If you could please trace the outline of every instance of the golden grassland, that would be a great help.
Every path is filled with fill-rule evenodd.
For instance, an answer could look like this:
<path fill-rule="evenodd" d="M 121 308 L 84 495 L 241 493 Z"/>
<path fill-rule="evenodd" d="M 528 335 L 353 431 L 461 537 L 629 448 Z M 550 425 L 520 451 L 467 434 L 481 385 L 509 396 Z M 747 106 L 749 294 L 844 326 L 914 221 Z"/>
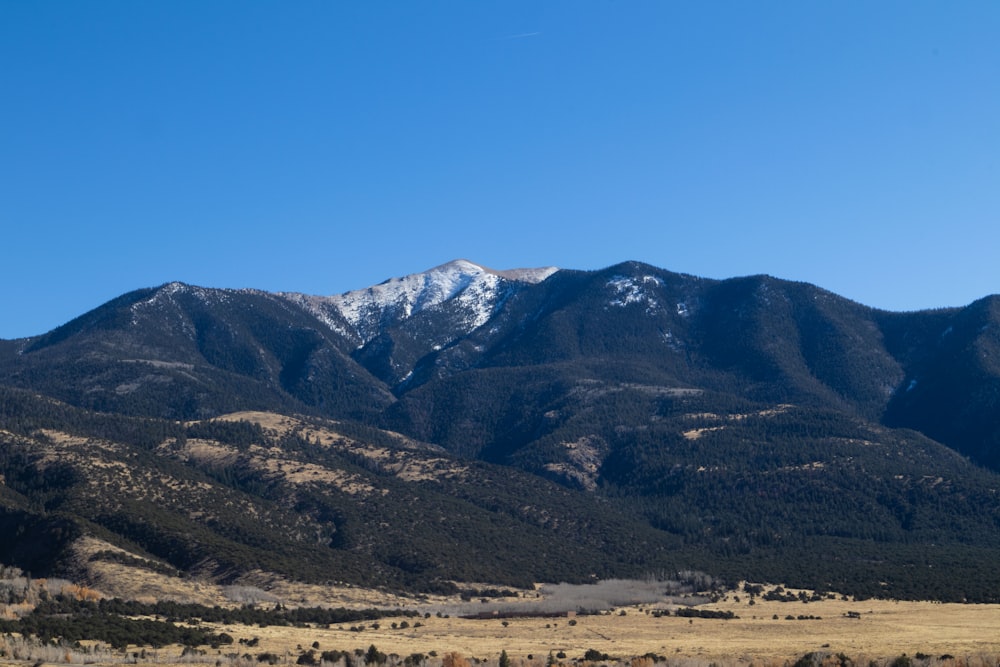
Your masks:
<path fill-rule="evenodd" d="M 546 657 L 550 651 L 566 653 L 567 659 L 582 658 L 587 648 L 624 658 L 652 653 L 670 658 L 691 658 L 717 662 L 736 660 L 744 663 L 793 660 L 811 650 L 875 658 L 914 654 L 965 656 L 1000 655 L 1000 605 L 971 605 L 875 600 L 860 602 L 829 600 L 807 603 L 757 601 L 752 607 L 744 597 L 739 603 L 731 599 L 697 608 L 733 611 L 739 618 L 724 620 L 652 615 L 652 606 L 624 608 L 607 614 L 552 618 L 518 618 L 502 619 L 422 618 L 420 628 L 392 629 L 393 619 L 381 619 L 378 629 L 351 630 L 349 625 L 327 628 L 250 627 L 218 626 L 238 639 L 259 637 L 262 650 L 297 654 L 317 641 L 322 650 L 347 650 L 375 645 L 380 651 L 404 656 L 414 653 L 458 651 L 466 656 L 494 661 L 503 649 L 512 657 Z M 861 613 L 857 619 L 846 616 L 848 611 Z M 815 617 L 810 620 L 796 620 L 799 615 Z"/>
<path fill-rule="evenodd" d="M 386 667 L 403 667 L 406 656 L 424 655 L 423 667 L 496 667 L 502 650 L 510 657 L 510 667 L 544 667 L 552 654 L 557 665 L 585 664 L 584 655 L 590 649 L 612 657 L 606 661 L 586 663 L 586 667 L 653 667 L 654 663 L 674 667 L 790 667 L 807 652 L 833 657 L 818 667 L 844 667 L 833 658 L 844 654 L 856 667 L 1000 667 L 1000 605 L 946 604 L 922 601 L 854 600 L 833 596 L 807 602 L 767 601 L 734 590 L 716 601 L 697 605 L 696 610 L 732 612 L 736 619 L 687 618 L 675 615 L 677 599 L 623 607 L 592 615 L 461 618 L 458 613 L 494 609 L 529 609 L 536 600 L 534 592 L 515 600 L 463 603 L 457 598 L 411 599 L 358 589 L 344 589 L 321 604 L 407 609 L 420 614 L 322 627 L 253 626 L 201 623 L 203 629 L 230 634 L 235 643 L 183 654 L 180 646 L 152 650 L 137 645 L 126 653 L 109 650 L 72 651 L 9 637 L 0 639 L 0 666 L 43 663 L 111 665 L 128 664 L 205 664 L 220 667 L 253 667 L 264 664 L 260 656 L 268 654 L 282 664 L 293 664 L 313 647 L 317 656 L 326 651 L 362 653 L 372 646 L 389 657 Z M 290 603 L 289 593 L 315 604 L 312 589 L 281 589 L 283 603 Z M 219 601 L 224 595 L 206 584 L 203 598 Z M 903 655 L 915 657 L 910 663 L 893 665 L 893 660 Z M 445 659 L 455 652 L 466 659 L 456 663 Z M 61 582 L 63 593 L 74 591 L 72 583 Z M 660 658 L 635 661 L 636 657 L 651 654 Z M 339 660 L 328 667 L 350 667 Z M 364 661 L 357 657 L 354 667 L 364 667 Z"/>
<path fill-rule="evenodd" d="M 665 658 L 667 664 L 683 667 L 787 667 L 807 653 L 844 654 L 860 667 L 884 667 L 901 655 L 930 657 L 912 664 L 946 667 L 997 667 L 1000 663 L 1000 605 L 971 605 L 875 600 L 859 602 L 832 600 L 804 603 L 757 601 L 755 605 L 729 600 L 697 607 L 735 612 L 740 618 L 725 620 L 653 615 L 654 606 L 625 607 L 606 614 L 569 617 L 528 617 L 477 619 L 442 616 L 391 619 L 323 628 L 270 626 L 212 625 L 213 629 L 230 634 L 237 643 L 184 657 L 180 647 L 147 651 L 136 661 L 137 648 L 127 654 L 82 656 L 25 654 L 29 661 L 0 658 L 0 665 L 21 665 L 41 662 L 110 665 L 139 663 L 232 665 L 246 667 L 263 664 L 257 656 L 274 653 L 282 664 L 294 664 L 300 655 L 317 644 L 321 651 L 365 651 L 370 645 L 391 656 L 389 664 L 402 665 L 402 659 L 415 653 L 427 655 L 425 666 L 438 667 L 447 653 L 456 652 L 474 664 L 496 665 L 501 651 L 506 651 L 513 667 L 543 667 L 550 654 L 562 656 L 556 663 L 571 664 L 592 648 L 633 667 L 643 666 L 630 658 L 652 653 Z M 256 639 L 252 649 L 239 641 Z M 406 620 L 410 628 L 392 628 Z M 847 617 L 847 611 L 858 612 L 858 618 Z M 798 621 L 798 615 L 814 617 Z"/>

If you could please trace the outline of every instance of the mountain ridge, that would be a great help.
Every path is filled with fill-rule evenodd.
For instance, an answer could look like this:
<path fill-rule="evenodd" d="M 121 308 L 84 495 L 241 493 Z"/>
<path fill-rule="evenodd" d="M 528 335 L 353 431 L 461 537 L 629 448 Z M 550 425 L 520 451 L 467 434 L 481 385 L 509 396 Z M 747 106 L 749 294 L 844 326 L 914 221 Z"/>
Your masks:
<path fill-rule="evenodd" d="M 0 462 L 0 512 L 12 526 L 36 524 L 66 537 L 99 533 L 139 556 L 154 556 L 178 571 L 235 579 L 261 564 L 285 577 L 321 577 L 306 555 L 320 535 L 321 561 L 357 583 L 431 589 L 452 580 L 520 582 L 534 551 L 555 552 L 554 539 L 589 544 L 595 553 L 576 554 L 562 567 L 538 564 L 534 577 L 614 576 L 664 568 L 700 568 L 720 574 L 898 595 L 1000 599 L 1000 582 L 983 571 L 1000 543 L 1000 297 L 985 297 L 963 308 L 897 313 L 870 308 L 815 286 L 761 275 L 715 281 L 629 261 L 596 271 L 561 269 L 494 271 L 458 259 L 427 271 L 333 297 L 206 288 L 176 283 L 129 292 L 41 336 L 0 344 L 0 434 L 8 451 Z M 117 507 L 129 508 L 120 520 L 89 489 L 89 477 L 105 480 L 84 458 L 51 459 L 46 452 L 66 437 L 108 465 L 194 483 L 207 506 L 191 516 L 180 499 L 150 506 L 148 492 L 107 480 Z M 432 526 L 395 498 L 418 498 L 446 525 L 447 558 L 434 546 Z M 293 438 L 225 415 L 277 413 L 300 424 Z M 398 437 L 414 443 L 429 457 L 412 480 L 395 477 L 407 464 Z M 235 503 L 274 519 L 267 528 L 209 509 L 219 502 Z M 361 488 L 389 489 L 388 501 L 344 490 L 343 479 Z M 952 590 L 943 572 L 960 572 L 972 583 Z M 68 567 L 60 546 L 50 568 Z M 510 565 L 492 556 L 507 543 Z M 366 534 L 364 526 L 384 526 L 385 535 Z M 627 547 L 632 535 L 647 553 Z M 175 492 L 154 483 L 164 500 Z M 458 469 L 475 470 L 464 484 Z"/>
<path fill-rule="evenodd" d="M 986 392 L 960 390 L 961 379 L 945 370 L 958 357 L 963 358 L 984 385 L 993 388 L 1000 366 L 996 329 L 1000 320 L 1000 296 L 985 297 L 963 308 L 893 313 L 859 304 L 812 285 L 760 275 L 718 280 L 670 272 L 630 260 L 594 272 L 549 268 L 494 271 L 461 259 L 431 269 L 331 297 L 198 287 L 177 282 L 129 292 L 41 336 L 8 342 L 4 372 L 13 386 L 30 386 L 31 380 L 18 381 L 19 361 L 59 344 L 113 331 L 122 346 L 157 351 L 148 362 L 207 365 L 220 388 L 250 377 L 262 392 L 330 415 L 328 393 L 348 379 L 355 393 L 385 396 L 375 404 L 385 406 L 434 377 L 476 367 L 522 363 L 532 356 L 554 359 L 612 355 L 613 337 L 586 333 L 598 327 L 613 328 L 633 359 L 640 350 L 678 382 L 699 383 L 721 375 L 723 383 L 742 382 L 748 391 L 776 400 L 791 391 L 900 426 L 913 426 L 992 466 L 1000 466 L 995 423 L 973 406 L 975 428 L 969 430 L 960 419 L 938 420 L 928 403 L 942 398 L 933 392 L 926 398 L 918 376 L 929 372 L 974 405 L 993 406 Z M 922 330 L 928 326 L 962 332 L 963 346 L 943 347 Z M 169 311 L 143 332 L 136 317 L 156 304 L 172 304 Z M 205 410 L 183 410 L 175 404 L 162 415 L 210 416 Z M 76 359 L 108 356 L 98 348 L 75 352 Z M 267 406 L 261 400 L 227 405 L 223 410 Z M 283 326 L 291 332 L 281 341 L 261 342 Z M 249 317 L 239 309 L 265 315 L 247 332 Z M 233 317 L 213 314 L 235 300 Z M 659 343 L 675 353 L 673 361 L 660 352 Z M 153 380 L 174 383 L 178 378 L 153 375 Z M 987 367 L 980 369 L 974 355 L 985 356 Z M 574 318 L 574 330 L 564 329 L 566 318 Z M 110 407 L 122 403 L 108 396 Z M 139 380 L 133 376 L 117 388 Z M 129 343 L 134 334 L 146 338 Z M 979 437 L 979 443 L 958 442 Z"/>

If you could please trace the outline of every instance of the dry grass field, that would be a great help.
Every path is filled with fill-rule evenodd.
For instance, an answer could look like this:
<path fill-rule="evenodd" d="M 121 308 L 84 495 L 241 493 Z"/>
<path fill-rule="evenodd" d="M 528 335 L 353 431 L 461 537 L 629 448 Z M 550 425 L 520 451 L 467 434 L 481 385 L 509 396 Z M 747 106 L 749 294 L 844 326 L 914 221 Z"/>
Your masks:
<path fill-rule="evenodd" d="M 0 666 L 51 663 L 109 665 L 144 663 L 163 665 L 204 664 L 220 667 L 253 667 L 266 664 L 261 657 L 268 654 L 280 664 L 295 664 L 298 658 L 315 646 L 317 658 L 324 651 L 365 652 L 371 645 L 389 656 L 388 667 L 402 666 L 406 657 L 422 653 L 425 667 L 474 667 L 477 663 L 495 667 L 502 650 L 510 656 L 510 667 L 543 667 L 551 654 L 560 665 L 582 660 L 589 649 L 611 656 L 611 660 L 580 664 L 613 666 L 654 667 L 651 660 L 630 660 L 650 653 L 663 657 L 669 667 L 789 667 L 805 654 L 847 655 L 856 667 L 1000 667 L 1000 605 L 970 605 L 878 600 L 856 602 L 833 597 L 807 603 L 768 601 L 732 592 L 717 602 L 699 605 L 694 609 L 731 612 L 739 618 L 723 619 L 689 618 L 658 613 L 676 607 L 665 601 L 621 607 L 596 615 L 545 617 L 520 616 L 477 619 L 460 618 L 459 613 L 492 609 L 494 604 L 525 609 L 535 602 L 531 593 L 515 602 L 463 603 L 456 599 L 417 600 L 388 597 L 380 601 L 355 588 L 353 606 L 375 606 L 420 609 L 420 615 L 321 627 L 246 626 L 229 624 L 202 624 L 207 628 L 233 636 L 235 644 L 184 656 L 180 647 L 141 651 L 139 646 L 125 654 L 105 650 L 87 655 L 43 645 L 12 651 L 9 637 L 0 652 Z M 892 662 L 903 654 L 914 658 L 907 665 Z M 457 662 L 445 658 L 454 651 L 466 658 Z M 822 667 L 843 667 L 831 659 Z M 354 667 L 364 667 L 363 658 L 353 660 Z M 346 667 L 341 659 L 330 667 Z"/>
<path fill-rule="evenodd" d="M 237 638 L 259 637 L 261 650 L 296 656 L 317 641 L 321 650 L 348 650 L 375 645 L 381 652 L 402 656 L 456 651 L 467 657 L 495 661 L 503 649 L 513 658 L 545 660 L 550 652 L 565 652 L 567 660 L 581 658 L 588 648 L 622 658 L 652 653 L 675 659 L 733 664 L 782 664 L 812 651 L 848 654 L 858 662 L 889 659 L 903 654 L 950 655 L 965 660 L 973 659 L 995 667 L 1000 653 L 1000 606 L 881 601 L 852 602 L 837 600 L 803 603 L 758 601 L 751 607 L 744 598 L 737 602 L 730 600 L 698 607 L 734 612 L 739 618 L 730 620 L 653 616 L 651 605 L 626 608 L 602 615 L 552 618 L 517 618 L 480 620 L 433 616 L 420 619 L 420 628 L 392 629 L 391 623 L 415 619 L 382 619 L 378 629 L 351 630 L 349 625 L 330 628 L 245 627 L 219 626 Z M 809 620 L 797 620 L 798 615 L 820 617 Z M 861 614 L 856 619 L 846 615 L 849 611 Z"/>

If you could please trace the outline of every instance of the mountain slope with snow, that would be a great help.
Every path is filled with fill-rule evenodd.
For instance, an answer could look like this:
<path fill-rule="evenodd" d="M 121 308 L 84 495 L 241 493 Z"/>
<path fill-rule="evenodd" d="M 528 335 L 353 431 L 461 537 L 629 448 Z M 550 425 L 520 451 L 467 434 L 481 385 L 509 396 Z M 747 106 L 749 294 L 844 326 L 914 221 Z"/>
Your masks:
<path fill-rule="evenodd" d="M 458 317 L 451 317 L 456 336 L 466 334 L 485 323 L 494 314 L 506 295 L 516 286 L 537 284 L 557 271 L 556 267 L 497 271 L 460 259 L 433 268 L 427 271 L 389 279 L 378 285 L 333 296 L 321 297 L 288 294 L 284 295 L 300 304 L 335 330 L 353 339 L 360 348 L 389 328 L 397 326 L 421 312 L 443 308 L 447 302 Z M 342 320 L 347 326 L 334 323 Z"/>

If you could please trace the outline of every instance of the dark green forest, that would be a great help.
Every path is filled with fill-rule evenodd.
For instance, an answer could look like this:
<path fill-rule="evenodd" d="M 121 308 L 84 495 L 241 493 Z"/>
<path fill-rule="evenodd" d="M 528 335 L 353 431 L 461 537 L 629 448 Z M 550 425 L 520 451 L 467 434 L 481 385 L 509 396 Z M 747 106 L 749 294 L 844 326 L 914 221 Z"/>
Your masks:
<path fill-rule="evenodd" d="M 577 581 L 695 568 L 735 580 L 773 581 L 854 595 L 984 601 L 998 599 L 1000 576 L 987 566 L 1000 546 L 996 477 L 916 433 L 890 430 L 832 412 L 788 407 L 777 413 L 749 403 L 730 404 L 731 414 L 705 412 L 724 404 L 710 396 L 659 396 L 633 389 L 611 392 L 612 404 L 567 421 L 548 438 L 556 442 L 594 431 L 609 410 L 623 423 L 642 415 L 643 428 L 618 426 L 603 433 L 609 453 L 595 474 L 596 489 L 586 493 L 543 478 L 546 443 L 520 454 L 519 469 L 452 457 L 439 448 L 401 449 L 398 438 L 364 425 L 302 420 L 299 431 L 278 435 L 247 421 L 178 422 L 95 413 L 12 390 L 0 391 L 4 436 L 0 455 L 5 533 L 19 538 L 5 543 L 0 560 L 36 573 L 78 576 L 86 566 L 66 560 L 66 549 L 80 534 L 91 533 L 143 557 L 132 564 L 175 576 L 209 576 L 225 581 L 253 568 L 312 582 L 337 582 L 429 592 L 455 592 L 454 581 L 483 581 L 526 588 L 536 581 Z M 285 458 L 354 476 L 380 491 L 363 499 L 325 483 L 295 485 L 254 464 L 252 452 L 263 445 Z M 463 475 L 408 482 L 393 474 L 393 459 L 380 462 L 358 453 L 357 443 L 399 448 L 398 461 L 431 458 L 461 468 Z M 231 448 L 234 459 L 219 466 L 183 458 L 186 442 L 198 440 Z M 74 456 L 52 460 L 46 456 L 57 430 L 87 439 Z M 145 480 L 139 491 L 97 463 L 125 462 Z M 324 446 L 306 436 L 306 427 L 333 429 L 346 446 Z M 683 433 L 708 428 L 695 440 Z"/>

